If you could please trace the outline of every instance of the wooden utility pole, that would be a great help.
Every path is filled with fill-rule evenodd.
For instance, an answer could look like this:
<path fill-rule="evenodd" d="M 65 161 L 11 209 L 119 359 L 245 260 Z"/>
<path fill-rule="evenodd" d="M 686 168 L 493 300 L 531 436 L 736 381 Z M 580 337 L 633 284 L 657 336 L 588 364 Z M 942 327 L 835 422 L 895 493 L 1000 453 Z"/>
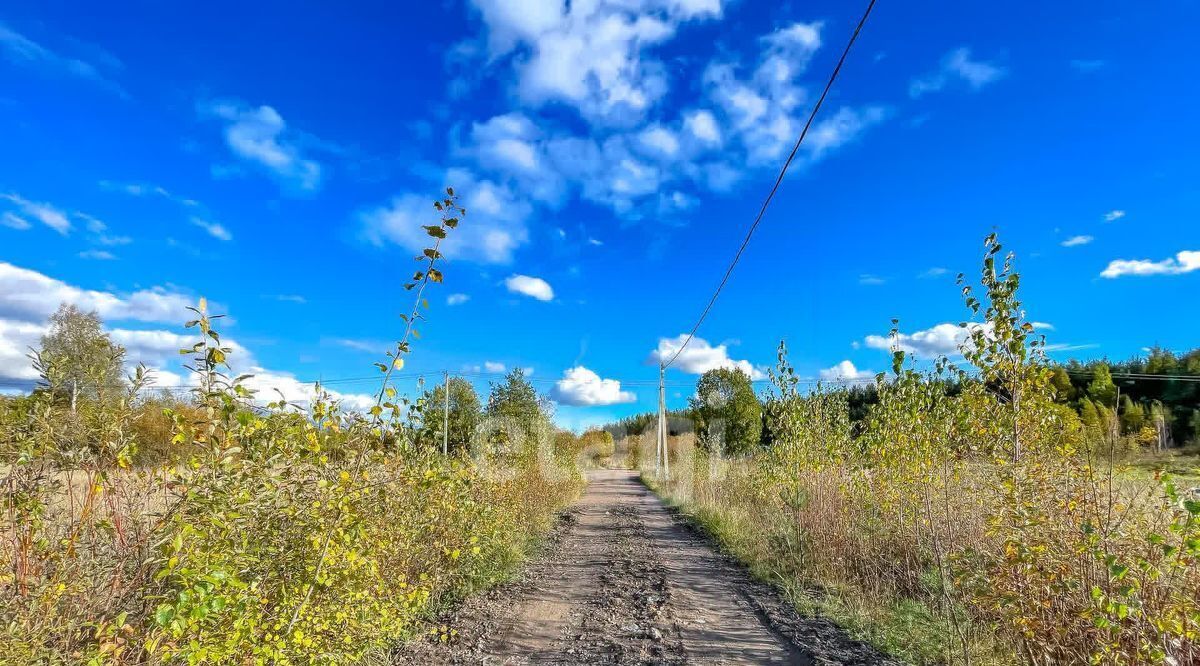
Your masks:
<path fill-rule="evenodd" d="M 659 471 L 659 463 L 661 460 L 661 470 L 669 479 L 669 457 L 667 447 L 667 432 L 665 402 L 665 365 L 660 363 L 659 394 L 658 425 L 658 431 L 656 449 L 656 475 Z"/>
<path fill-rule="evenodd" d="M 449 411 L 450 399 L 450 392 L 448 371 L 444 371 L 444 412 L 443 435 L 443 444 L 442 451 L 444 456 L 448 454 Z"/>

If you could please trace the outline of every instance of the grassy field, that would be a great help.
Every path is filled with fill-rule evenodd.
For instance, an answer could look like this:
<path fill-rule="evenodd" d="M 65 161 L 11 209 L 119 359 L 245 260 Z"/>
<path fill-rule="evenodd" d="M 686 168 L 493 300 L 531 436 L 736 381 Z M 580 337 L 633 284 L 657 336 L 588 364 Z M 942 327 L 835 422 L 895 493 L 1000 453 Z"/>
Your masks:
<path fill-rule="evenodd" d="M 1049 659 L 1081 663 L 1188 663 L 1195 658 L 1200 618 L 1200 503 L 1189 499 L 1199 460 L 1185 452 L 1120 456 L 1065 448 L 1028 461 L 1016 474 L 1010 460 L 903 452 L 898 460 L 885 454 L 883 440 L 864 451 L 826 426 L 839 420 L 824 412 L 831 404 L 818 394 L 792 406 L 807 414 L 796 433 L 808 450 L 775 448 L 741 456 L 717 455 L 690 436 L 670 438 L 671 477 L 654 475 L 653 442 L 629 437 L 616 450 L 638 460 L 647 484 L 680 509 L 758 576 L 781 589 L 800 611 L 830 618 L 865 640 L 912 663 L 1015 664 Z M 923 429 L 919 423 L 900 431 L 884 430 L 888 437 L 906 438 L 914 447 L 941 428 Z"/>

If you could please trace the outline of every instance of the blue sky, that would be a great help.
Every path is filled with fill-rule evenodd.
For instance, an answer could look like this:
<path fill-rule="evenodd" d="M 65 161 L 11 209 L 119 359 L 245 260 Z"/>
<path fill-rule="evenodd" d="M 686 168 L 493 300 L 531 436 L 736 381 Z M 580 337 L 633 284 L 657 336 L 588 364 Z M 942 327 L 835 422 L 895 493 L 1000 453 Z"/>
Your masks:
<path fill-rule="evenodd" d="M 558 421 L 571 428 L 654 407 L 655 356 L 672 352 L 714 288 L 863 8 L 842 2 L 762 3 L 698 0 L 524 3 L 487 0 L 414 4 L 353 3 L 353 8 L 214 2 L 199 10 L 139 1 L 99 13 L 82 3 L 16 1 L 0 12 L 0 376 L 7 387 L 27 386 L 32 377 L 23 355 L 62 299 L 99 310 L 132 357 L 161 369 L 162 385 L 186 383 L 175 355 L 186 304 L 203 295 L 231 317 L 224 331 L 260 384 L 300 400 L 307 380 L 325 378 L 352 403 L 372 389 L 370 365 L 399 331 L 421 225 L 433 219 L 429 201 L 447 184 L 460 191 L 469 214 L 446 248 L 446 275 L 406 373 L 467 372 L 485 390 L 490 373 L 523 366 L 559 402 Z M 1200 22 L 1194 1 L 1149 4 L 1061 2 L 1014 7 L 980 3 L 880 2 L 802 152 L 721 299 L 671 374 L 670 404 L 681 407 L 698 372 L 723 364 L 761 373 L 784 337 L 802 375 L 846 378 L 886 368 L 890 318 L 898 317 L 905 347 L 925 357 L 954 350 L 954 324 L 966 316 L 952 278 L 977 270 L 982 238 L 994 229 L 1018 255 L 1026 303 L 1059 357 L 1129 356 L 1152 344 L 1181 349 L 1200 344 L 1199 127 L 1189 119 L 1200 98 L 1198 63 L 1188 28 Z"/>

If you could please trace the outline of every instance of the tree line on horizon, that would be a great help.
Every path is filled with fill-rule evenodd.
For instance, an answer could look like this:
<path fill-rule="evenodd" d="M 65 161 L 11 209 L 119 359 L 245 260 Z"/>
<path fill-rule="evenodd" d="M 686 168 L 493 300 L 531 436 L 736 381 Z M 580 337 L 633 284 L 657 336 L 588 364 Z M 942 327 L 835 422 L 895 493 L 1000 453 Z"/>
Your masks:
<path fill-rule="evenodd" d="M 1128 450 L 1154 449 L 1159 450 L 1200 445 L 1200 347 L 1179 354 L 1155 345 L 1146 355 L 1115 362 L 1106 358 L 1087 360 L 1072 359 L 1053 368 L 1052 382 L 1056 401 L 1075 410 L 1086 432 L 1098 439 L 1109 439 Z M 755 393 L 751 379 L 738 369 L 719 368 L 706 371 L 697 382 L 697 394 L 690 399 L 688 407 L 666 413 L 672 436 L 696 430 L 702 434 L 715 419 L 722 419 L 726 450 L 739 454 L 759 447 L 770 447 L 774 439 L 763 405 L 763 399 Z M 875 383 L 851 384 L 844 388 L 849 408 L 852 432 L 860 429 L 871 406 L 878 402 L 878 390 Z M 653 430 L 658 413 L 646 412 L 624 417 L 603 427 L 616 436 L 640 436 Z M 958 380 L 947 380 L 945 390 L 950 396 L 962 390 Z"/>

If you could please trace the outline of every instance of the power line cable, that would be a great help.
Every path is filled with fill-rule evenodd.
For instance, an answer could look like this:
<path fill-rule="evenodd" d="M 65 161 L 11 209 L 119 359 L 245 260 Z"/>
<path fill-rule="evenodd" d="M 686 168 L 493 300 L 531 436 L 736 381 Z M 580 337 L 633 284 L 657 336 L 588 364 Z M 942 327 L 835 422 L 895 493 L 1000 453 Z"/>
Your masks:
<path fill-rule="evenodd" d="M 740 246 L 716 289 L 683 344 L 675 351 L 670 360 L 663 365 L 664 369 L 670 367 L 692 340 L 725 286 L 762 219 L 769 205 L 773 199 L 823 103 L 837 78 L 848 55 L 870 15 L 876 0 L 870 0 L 859 22 L 851 36 L 823 90 L 812 110 L 799 136 L 781 169 L 779 174 Z"/>

